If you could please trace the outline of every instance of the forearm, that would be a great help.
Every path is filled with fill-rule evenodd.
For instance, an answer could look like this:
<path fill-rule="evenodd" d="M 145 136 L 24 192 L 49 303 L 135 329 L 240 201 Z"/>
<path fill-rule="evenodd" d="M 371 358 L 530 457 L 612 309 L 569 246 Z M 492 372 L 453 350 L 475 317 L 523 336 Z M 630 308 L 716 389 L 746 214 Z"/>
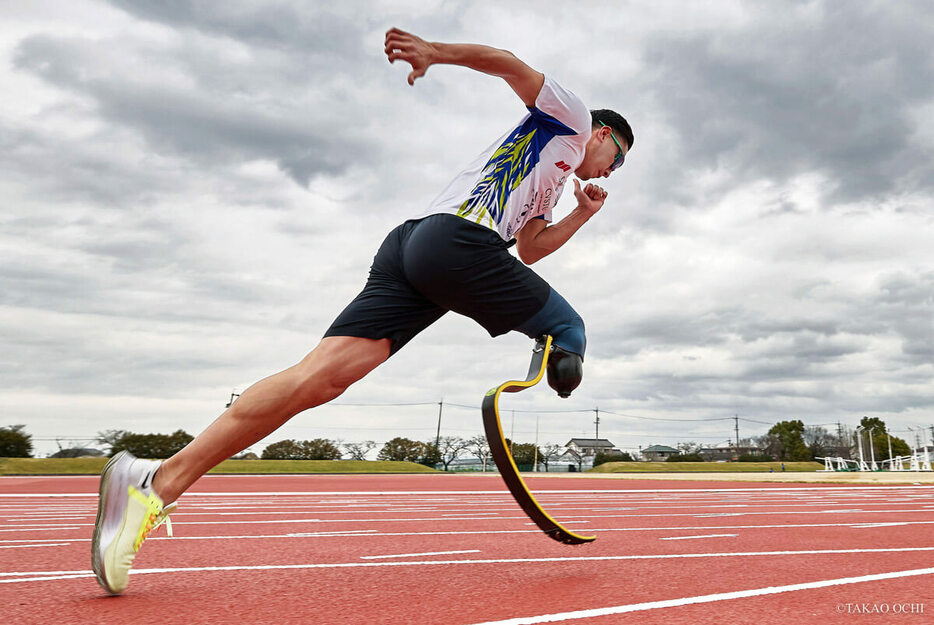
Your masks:
<path fill-rule="evenodd" d="M 560 221 L 543 229 L 520 250 L 520 259 L 527 264 L 531 264 L 545 257 L 561 247 L 592 217 L 594 213 L 578 206 Z"/>
<path fill-rule="evenodd" d="M 504 77 L 514 73 L 516 64 L 522 62 L 509 51 L 478 44 L 455 44 L 436 42 L 431 42 L 432 51 L 431 64 L 445 64 L 458 65 L 495 76 Z"/>
<path fill-rule="evenodd" d="M 544 76 L 530 67 L 509 51 L 479 44 L 461 44 L 431 43 L 431 64 L 446 64 L 463 66 L 476 71 L 501 78 L 506 81 L 527 107 L 533 107 L 544 81 Z"/>
<path fill-rule="evenodd" d="M 414 85 L 415 80 L 424 75 L 430 65 L 441 64 L 450 64 L 463 66 L 484 73 L 503 78 L 524 102 L 528 106 L 533 106 L 544 81 L 544 76 L 531 68 L 508 51 L 480 44 L 455 44 L 436 42 L 428 42 L 412 34 L 393 27 L 387 31 L 384 48 L 390 62 L 400 59 L 410 63 L 413 71 L 408 76 L 409 85 Z"/>

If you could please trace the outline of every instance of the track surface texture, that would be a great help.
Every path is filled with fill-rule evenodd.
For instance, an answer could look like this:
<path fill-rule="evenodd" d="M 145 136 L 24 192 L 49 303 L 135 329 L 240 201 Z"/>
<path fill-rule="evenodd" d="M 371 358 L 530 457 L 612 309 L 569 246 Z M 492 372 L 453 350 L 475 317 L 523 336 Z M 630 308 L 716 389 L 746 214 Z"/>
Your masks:
<path fill-rule="evenodd" d="M 126 593 L 111 598 L 98 586 L 90 570 L 90 541 L 96 506 L 96 477 L 0 477 L 0 621 L 4 623 L 261 623 L 447 625 L 562 623 L 597 625 L 638 623 L 735 624 L 934 623 L 934 486 L 853 486 L 680 481 L 525 478 L 543 507 L 569 528 L 597 535 L 595 543 L 573 547 L 553 542 L 531 525 L 496 476 L 207 476 L 180 499 L 171 539 L 160 529 L 141 549 Z"/>

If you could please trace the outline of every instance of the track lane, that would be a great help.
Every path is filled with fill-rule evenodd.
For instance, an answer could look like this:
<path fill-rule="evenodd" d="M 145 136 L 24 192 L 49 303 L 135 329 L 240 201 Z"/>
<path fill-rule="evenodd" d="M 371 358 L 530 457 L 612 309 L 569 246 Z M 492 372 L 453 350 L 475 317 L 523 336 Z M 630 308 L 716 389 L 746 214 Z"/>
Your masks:
<path fill-rule="evenodd" d="M 524 615 L 556 613 L 769 586 L 931 566 L 933 551 L 910 551 L 919 546 L 934 547 L 934 490 L 829 488 L 776 491 L 682 489 L 569 492 L 565 482 L 541 495 L 558 516 L 602 536 L 596 543 L 575 548 L 551 543 L 530 527 L 506 494 L 452 486 L 459 477 L 439 476 L 416 491 L 411 480 L 404 480 L 406 491 L 391 491 L 397 480 L 358 476 L 319 490 L 316 477 L 306 477 L 304 486 L 315 483 L 314 492 L 276 481 L 276 487 L 301 495 L 270 495 L 269 480 L 258 480 L 245 495 L 209 489 L 185 495 L 176 526 L 177 539 L 152 538 L 140 553 L 128 595 L 118 599 L 103 598 L 90 577 L 0 584 L 0 602 L 12 595 L 12 624 L 37 608 L 67 615 L 91 608 L 97 616 L 134 612 L 152 604 L 153 596 L 184 603 L 189 623 L 218 622 L 227 609 L 217 597 L 235 593 L 241 620 L 301 620 L 318 623 L 475 623 Z M 94 498 L 0 497 L 0 525 L 20 526 L 23 531 L 0 533 L 0 547 L 15 545 L 10 540 L 34 540 L 38 546 L 0 549 L 0 570 L 7 572 L 66 571 L 86 572 Z M 695 622 L 731 622 L 723 614 L 741 615 L 743 605 L 784 605 L 765 597 L 732 600 L 719 607 L 685 606 L 665 610 L 698 610 Z M 470 552 L 368 561 L 369 556 L 444 551 Z M 666 542 L 659 538 L 733 532 L 737 536 Z M 239 507 L 230 524 L 213 525 L 209 522 L 230 506 Z M 862 549 L 866 546 L 898 551 L 827 553 L 831 549 Z M 250 483 L 239 477 L 227 485 L 237 493 Z M 800 623 L 826 623 L 801 612 L 794 619 Z M 898 587 L 918 590 L 916 580 L 903 580 Z M 232 570 L 202 570 L 211 566 L 230 566 Z M 634 622 L 600 618 L 592 622 Z M 263 566 L 295 568 L 248 569 Z"/>

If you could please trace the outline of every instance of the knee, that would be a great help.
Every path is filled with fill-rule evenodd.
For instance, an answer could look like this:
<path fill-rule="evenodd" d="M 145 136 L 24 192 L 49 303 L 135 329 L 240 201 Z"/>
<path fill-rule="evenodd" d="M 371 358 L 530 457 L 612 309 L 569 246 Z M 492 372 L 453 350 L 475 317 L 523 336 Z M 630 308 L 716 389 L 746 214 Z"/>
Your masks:
<path fill-rule="evenodd" d="M 366 375 L 371 370 L 388 357 L 390 343 L 388 339 L 376 340 L 335 337 L 323 341 L 320 346 L 296 366 L 296 393 L 306 409 L 329 401 L 339 396 L 350 386 Z"/>
<path fill-rule="evenodd" d="M 583 357 L 586 346 L 586 342 L 584 322 L 580 316 L 567 302 L 560 294 L 552 290 L 545 304 L 540 311 L 530 319 L 515 329 L 534 339 L 544 334 L 550 334 L 553 338 L 553 344 L 575 353 Z"/>
<path fill-rule="evenodd" d="M 586 338 L 584 322 L 580 316 L 574 313 L 553 329 L 552 333 L 553 344 L 573 353 L 577 354 L 582 358 L 586 349 Z"/>
<path fill-rule="evenodd" d="M 334 399 L 342 394 L 350 386 L 360 378 L 353 374 L 348 368 L 332 366 L 323 368 L 315 367 L 309 367 L 302 370 L 296 378 L 296 385 L 294 394 L 305 409 L 320 405 Z"/>

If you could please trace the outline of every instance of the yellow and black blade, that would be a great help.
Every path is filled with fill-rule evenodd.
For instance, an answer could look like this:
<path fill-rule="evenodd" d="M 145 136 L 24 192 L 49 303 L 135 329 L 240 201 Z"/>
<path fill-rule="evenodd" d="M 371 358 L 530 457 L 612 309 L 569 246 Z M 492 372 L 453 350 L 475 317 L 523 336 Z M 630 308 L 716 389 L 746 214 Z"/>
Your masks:
<path fill-rule="evenodd" d="M 487 440 L 495 463 L 508 488 L 516 501 L 533 522 L 547 535 L 557 541 L 572 545 L 594 541 L 596 537 L 578 535 L 563 527 L 542 509 L 523 481 L 513 458 L 508 448 L 499 417 L 498 399 L 502 392 L 514 393 L 536 385 L 545 374 L 552 341 L 552 336 L 546 336 L 536 343 L 526 381 L 507 381 L 488 391 L 482 402 L 483 423 Z"/>

